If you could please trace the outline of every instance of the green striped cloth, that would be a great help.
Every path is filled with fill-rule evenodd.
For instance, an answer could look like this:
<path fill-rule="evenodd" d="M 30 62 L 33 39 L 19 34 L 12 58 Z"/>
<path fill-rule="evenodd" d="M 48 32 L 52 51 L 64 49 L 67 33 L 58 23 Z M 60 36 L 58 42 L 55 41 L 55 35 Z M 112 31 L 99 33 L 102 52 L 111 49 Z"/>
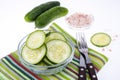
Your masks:
<path fill-rule="evenodd" d="M 79 59 L 79 55 L 80 57 L 79 53 L 80 54 L 76 48 L 75 51 L 74 57 L 71 63 L 69 63 L 67 67 L 62 71 L 56 74 L 47 76 L 39 74 L 39 75 L 36 74 L 31 71 L 20 63 L 19 58 L 17 53 L 15 52 L 12 53 L 7 56 L 6 56 L 0 60 L 0 80 L 76 80 L 78 79 L 78 75 Z M 94 65 L 96 70 L 99 71 L 105 64 L 108 60 L 108 58 L 102 54 L 94 50 L 89 48 L 89 56 L 91 59 Z M 50 26 L 49 30 L 53 30 L 51 31 L 55 30 L 58 31 L 63 32 L 68 36 L 69 36 L 75 45 L 76 45 L 76 40 L 66 32 L 59 26 L 55 23 L 54 23 Z M 87 75 L 87 80 L 90 80 L 88 74 Z"/>

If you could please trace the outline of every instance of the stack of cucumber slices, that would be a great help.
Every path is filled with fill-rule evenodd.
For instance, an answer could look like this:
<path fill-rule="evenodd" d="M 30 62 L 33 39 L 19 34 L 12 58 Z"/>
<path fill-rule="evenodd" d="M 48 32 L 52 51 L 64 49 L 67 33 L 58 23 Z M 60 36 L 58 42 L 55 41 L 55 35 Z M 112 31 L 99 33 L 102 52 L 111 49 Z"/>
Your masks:
<path fill-rule="evenodd" d="M 66 37 L 62 34 L 58 32 L 49 32 L 47 33 L 43 30 L 38 30 L 34 31 L 30 34 L 28 36 L 25 42 L 25 44 L 22 48 L 21 54 L 24 60 L 31 64 L 36 64 L 42 61 L 45 56 L 45 58 L 47 57 L 51 62 L 56 63 L 60 63 L 64 61 L 70 56 L 72 51 L 71 48 L 70 44 L 67 41 Z"/>

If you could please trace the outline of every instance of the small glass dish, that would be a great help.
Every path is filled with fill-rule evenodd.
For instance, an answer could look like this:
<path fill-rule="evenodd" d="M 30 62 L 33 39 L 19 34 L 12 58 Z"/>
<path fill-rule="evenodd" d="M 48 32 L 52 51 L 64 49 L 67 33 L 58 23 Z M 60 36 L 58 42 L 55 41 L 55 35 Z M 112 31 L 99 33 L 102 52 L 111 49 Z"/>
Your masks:
<path fill-rule="evenodd" d="M 93 15 L 79 12 L 75 12 L 77 13 L 73 13 L 68 16 L 67 16 L 65 20 L 67 25 L 68 25 L 68 29 L 69 28 L 76 31 L 83 31 L 89 28 L 90 28 L 90 27 L 93 23 L 94 19 Z"/>
<path fill-rule="evenodd" d="M 72 61 L 74 54 L 74 45 L 69 37 L 68 38 L 65 34 L 61 33 L 61 34 L 65 35 L 64 36 L 67 40 L 67 41 L 69 44 L 72 50 L 71 54 L 66 60 L 62 62 L 57 64 L 49 65 L 43 62 L 42 61 L 40 65 L 38 64 L 39 65 L 34 65 L 27 62 L 22 58 L 21 51 L 23 47 L 25 44 L 26 38 L 27 40 L 28 35 L 26 36 L 19 42 L 17 51 L 18 51 L 19 58 L 21 63 L 25 66 L 32 71 L 37 74 L 48 75 L 55 74 L 61 71 Z"/>

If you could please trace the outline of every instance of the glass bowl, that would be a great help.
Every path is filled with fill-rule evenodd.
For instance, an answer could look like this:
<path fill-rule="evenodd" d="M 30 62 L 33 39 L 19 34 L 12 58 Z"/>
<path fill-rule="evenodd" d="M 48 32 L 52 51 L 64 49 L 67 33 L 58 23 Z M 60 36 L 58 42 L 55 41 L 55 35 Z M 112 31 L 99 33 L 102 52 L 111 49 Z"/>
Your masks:
<path fill-rule="evenodd" d="M 22 58 L 21 51 L 23 47 L 25 44 L 26 38 L 27 40 L 28 35 L 27 35 L 19 42 L 17 51 L 18 51 L 19 58 L 21 63 L 33 72 L 37 74 L 48 75 L 55 74 L 61 71 L 72 61 L 74 54 L 74 45 L 69 37 L 68 38 L 65 34 L 61 33 L 61 34 L 65 35 L 64 36 L 67 40 L 67 41 L 71 48 L 72 49 L 71 54 L 66 60 L 60 63 L 56 64 L 48 65 L 49 61 L 47 64 L 43 62 L 42 62 L 39 64 L 31 64 L 27 62 Z M 46 59 L 47 58 L 43 59 L 46 60 Z"/>

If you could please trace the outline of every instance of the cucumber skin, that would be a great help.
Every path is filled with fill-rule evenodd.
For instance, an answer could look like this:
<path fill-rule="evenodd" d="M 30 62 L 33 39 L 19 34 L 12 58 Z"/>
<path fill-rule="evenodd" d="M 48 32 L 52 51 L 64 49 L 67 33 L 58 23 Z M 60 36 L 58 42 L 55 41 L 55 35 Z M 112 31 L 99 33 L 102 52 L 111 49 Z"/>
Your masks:
<path fill-rule="evenodd" d="M 40 5 L 34 8 L 26 14 L 24 18 L 27 22 L 31 22 L 35 21 L 36 18 L 43 13 L 49 9 L 56 6 L 60 6 L 60 2 L 58 1 L 49 1 L 51 2 L 47 2 Z"/>
<path fill-rule="evenodd" d="M 48 10 L 36 18 L 38 19 L 35 20 L 35 24 L 36 28 L 42 28 L 49 24 L 51 22 L 56 19 L 64 16 L 68 13 L 68 9 L 64 7 L 63 7 L 58 6 L 54 7 Z"/>

